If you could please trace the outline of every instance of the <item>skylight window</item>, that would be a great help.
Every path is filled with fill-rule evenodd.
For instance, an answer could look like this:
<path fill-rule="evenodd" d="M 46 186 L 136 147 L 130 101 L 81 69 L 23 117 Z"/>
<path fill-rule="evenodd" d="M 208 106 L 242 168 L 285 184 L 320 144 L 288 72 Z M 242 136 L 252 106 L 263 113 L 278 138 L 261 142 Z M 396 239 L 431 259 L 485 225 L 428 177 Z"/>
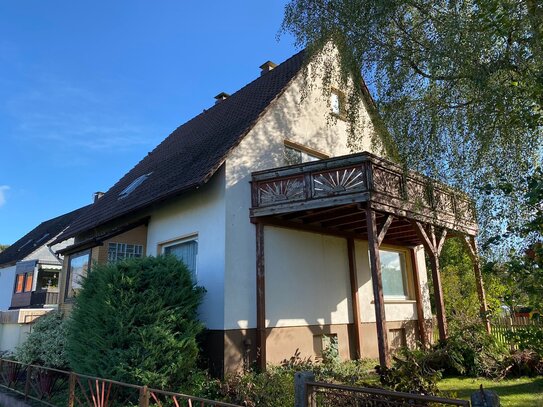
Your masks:
<path fill-rule="evenodd" d="M 146 174 L 145 174 L 137 178 L 122 191 L 119 195 L 118 199 L 122 199 L 128 196 L 129 195 L 139 186 L 153 173 L 151 172 Z"/>

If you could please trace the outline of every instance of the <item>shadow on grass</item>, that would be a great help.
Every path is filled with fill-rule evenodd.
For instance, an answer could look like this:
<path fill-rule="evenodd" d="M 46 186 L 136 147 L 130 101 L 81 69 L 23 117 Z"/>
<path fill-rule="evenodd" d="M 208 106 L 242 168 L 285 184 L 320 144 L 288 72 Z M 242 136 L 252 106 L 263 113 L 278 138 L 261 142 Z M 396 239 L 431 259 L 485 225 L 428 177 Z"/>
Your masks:
<path fill-rule="evenodd" d="M 536 405 L 542 405 L 540 397 L 543 397 L 543 378 L 530 379 L 526 378 L 495 381 L 485 379 L 469 378 L 452 378 L 450 379 L 444 379 L 442 382 L 438 383 L 438 387 L 449 394 L 454 394 L 460 398 L 469 399 L 472 393 L 478 390 L 481 384 L 488 390 L 494 390 L 501 397 L 516 399 L 532 398 L 539 403 Z"/>

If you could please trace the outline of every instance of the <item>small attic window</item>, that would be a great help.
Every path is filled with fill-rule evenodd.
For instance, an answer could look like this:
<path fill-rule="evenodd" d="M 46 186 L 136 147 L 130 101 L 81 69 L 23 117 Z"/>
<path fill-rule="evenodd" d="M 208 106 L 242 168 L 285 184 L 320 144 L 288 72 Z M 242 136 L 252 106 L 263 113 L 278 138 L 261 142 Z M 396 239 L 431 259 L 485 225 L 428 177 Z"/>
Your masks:
<path fill-rule="evenodd" d="M 333 88 L 331 90 L 331 98 L 330 100 L 332 113 L 340 117 L 344 117 L 346 112 L 345 105 L 345 94 L 337 89 Z"/>
<path fill-rule="evenodd" d="M 118 199 L 122 199 L 128 196 L 129 195 L 139 186 L 153 173 L 151 172 L 146 174 L 145 174 L 137 178 L 124 189 L 119 195 Z"/>

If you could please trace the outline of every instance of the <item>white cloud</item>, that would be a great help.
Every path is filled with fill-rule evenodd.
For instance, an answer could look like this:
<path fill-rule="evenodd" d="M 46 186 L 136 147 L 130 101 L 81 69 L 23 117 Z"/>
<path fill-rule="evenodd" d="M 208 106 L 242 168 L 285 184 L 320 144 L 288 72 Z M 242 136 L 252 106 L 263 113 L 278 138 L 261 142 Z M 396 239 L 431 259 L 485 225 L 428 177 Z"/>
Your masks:
<path fill-rule="evenodd" d="M 0 185 L 0 207 L 4 205 L 6 202 L 6 191 L 10 189 L 10 187 L 6 185 Z"/>

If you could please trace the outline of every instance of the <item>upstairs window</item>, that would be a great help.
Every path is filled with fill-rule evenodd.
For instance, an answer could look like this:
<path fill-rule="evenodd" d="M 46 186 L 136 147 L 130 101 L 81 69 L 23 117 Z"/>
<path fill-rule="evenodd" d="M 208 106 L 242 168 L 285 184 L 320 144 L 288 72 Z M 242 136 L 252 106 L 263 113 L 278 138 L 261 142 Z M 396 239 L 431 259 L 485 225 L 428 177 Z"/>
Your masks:
<path fill-rule="evenodd" d="M 400 252 L 384 250 L 379 250 L 380 255 L 382 275 L 383 295 L 387 298 L 406 299 L 409 297 L 406 267 L 406 257 L 404 253 Z"/>
<path fill-rule="evenodd" d="M 75 295 L 77 290 L 80 289 L 83 277 L 87 275 L 90 263 L 90 250 L 85 251 L 77 253 L 70 255 L 69 265 L 68 269 L 66 289 L 66 298 L 73 298 Z"/>
<path fill-rule="evenodd" d="M 25 278 L 24 274 L 19 274 L 16 276 L 15 293 L 21 293 L 23 292 L 24 282 L 24 278 Z"/>
<path fill-rule="evenodd" d="M 141 258 L 143 254 L 143 247 L 144 246 L 140 245 L 110 242 L 108 246 L 108 262 L 114 262 L 120 260 L 131 258 Z"/>
<path fill-rule="evenodd" d="M 32 291 L 33 283 L 33 273 L 26 273 L 25 284 L 24 292 L 30 292 Z"/>
<path fill-rule="evenodd" d="M 163 245 L 163 253 L 167 255 L 172 255 L 174 256 L 185 264 L 194 277 L 196 277 L 197 271 L 197 262 L 198 246 L 198 242 L 196 238 L 189 238 L 185 239 L 171 242 Z"/>
<path fill-rule="evenodd" d="M 329 157 L 323 154 L 318 152 L 304 147 L 293 142 L 285 141 L 284 148 L 284 161 L 285 165 L 292 165 L 315 161 Z"/>
<path fill-rule="evenodd" d="M 332 88 L 330 102 L 332 113 L 337 116 L 344 117 L 346 112 L 345 105 L 345 97 L 344 93 L 336 89 Z"/>

